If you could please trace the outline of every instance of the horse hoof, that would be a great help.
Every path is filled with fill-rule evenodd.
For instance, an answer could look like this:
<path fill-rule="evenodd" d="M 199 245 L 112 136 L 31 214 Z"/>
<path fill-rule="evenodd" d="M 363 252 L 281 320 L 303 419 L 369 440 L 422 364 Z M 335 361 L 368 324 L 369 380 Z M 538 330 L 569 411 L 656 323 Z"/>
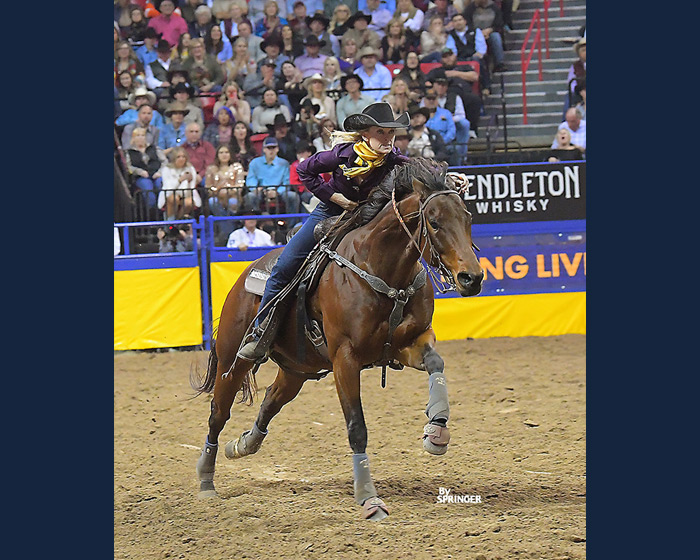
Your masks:
<path fill-rule="evenodd" d="M 197 496 L 199 500 L 203 500 L 215 498 L 218 498 L 218 493 L 214 490 L 206 490 L 204 491 L 200 491 Z"/>
<path fill-rule="evenodd" d="M 446 445 L 436 445 L 427 438 L 423 439 L 423 446 L 425 450 L 434 455 L 442 455 L 446 453 L 448 446 Z"/>
<path fill-rule="evenodd" d="M 435 424 L 427 423 L 424 428 L 423 441 L 423 448 L 430 453 L 436 455 L 442 455 L 446 453 L 450 437 L 448 428 Z"/>
<path fill-rule="evenodd" d="M 238 448 L 239 438 L 228 442 L 225 447 L 225 455 L 228 459 L 232 459 L 241 458 L 243 455 L 239 452 Z"/>
<path fill-rule="evenodd" d="M 363 505 L 363 518 L 367 520 L 376 521 L 380 521 L 388 517 L 389 513 L 388 507 L 386 505 L 379 497 L 374 497 L 365 501 Z"/>

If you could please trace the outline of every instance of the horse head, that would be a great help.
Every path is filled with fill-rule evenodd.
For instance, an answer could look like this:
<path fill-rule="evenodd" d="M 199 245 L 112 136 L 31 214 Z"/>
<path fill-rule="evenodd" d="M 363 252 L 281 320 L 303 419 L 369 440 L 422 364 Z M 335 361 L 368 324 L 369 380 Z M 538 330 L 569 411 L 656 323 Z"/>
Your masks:
<path fill-rule="evenodd" d="M 468 187 L 468 181 L 464 175 L 447 173 L 446 165 L 416 157 L 410 164 L 412 191 L 418 195 L 418 244 L 422 256 L 428 264 L 436 269 L 442 277 L 440 281 L 449 285 L 464 297 L 478 295 L 481 291 L 484 274 L 475 253 L 471 235 L 472 217 L 466 206 L 462 195 Z"/>

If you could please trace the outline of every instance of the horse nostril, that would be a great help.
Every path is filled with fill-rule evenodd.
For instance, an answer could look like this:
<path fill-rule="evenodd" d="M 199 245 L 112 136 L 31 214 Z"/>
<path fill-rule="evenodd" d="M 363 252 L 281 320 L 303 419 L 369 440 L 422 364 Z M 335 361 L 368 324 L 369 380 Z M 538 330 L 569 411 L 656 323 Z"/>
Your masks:
<path fill-rule="evenodd" d="M 458 282 L 464 287 L 468 287 L 472 284 L 474 280 L 474 276 L 468 273 L 464 272 L 460 272 L 459 274 L 458 272 L 457 278 Z"/>
<path fill-rule="evenodd" d="M 465 289 L 474 285 L 480 285 L 483 279 L 483 273 L 477 275 L 464 272 L 460 272 L 457 276 L 458 281 Z"/>

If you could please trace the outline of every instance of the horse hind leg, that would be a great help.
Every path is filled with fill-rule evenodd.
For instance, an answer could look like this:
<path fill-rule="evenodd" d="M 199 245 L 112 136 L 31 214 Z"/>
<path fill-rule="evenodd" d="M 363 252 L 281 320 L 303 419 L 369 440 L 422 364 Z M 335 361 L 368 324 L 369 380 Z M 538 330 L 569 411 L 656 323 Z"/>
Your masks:
<path fill-rule="evenodd" d="M 280 368 L 275 380 L 267 389 L 256 420 L 250 430 L 246 431 L 238 438 L 227 443 L 225 447 L 225 456 L 230 459 L 239 458 L 256 453 L 261 446 L 264 439 L 268 433 L 268 426 L 273 417 L 278 414 L 282 407 L 297 396 L 306 379 L 299 375 L 292 374 Z"/>
<path fill-rule="evenodd" d="M 200 483 L 198 498 L 205 499 L 217 496 L 214 484 L 215 464 L 218 448 L 218 438 L 230 416 L 231 409 L 235 396 L 242 387 L 245 379 L 253 364 L 242 360 L 237 361 L 233 370 L 229 372 L 230 365 L 233 360 L 219 361 L 216 366 L 216 380 L 214 388 L 214 395 L 211 401 L 211 411 L 209 419 L 209 431 L 199 459 L 196 466 L 196 470 Z"/>

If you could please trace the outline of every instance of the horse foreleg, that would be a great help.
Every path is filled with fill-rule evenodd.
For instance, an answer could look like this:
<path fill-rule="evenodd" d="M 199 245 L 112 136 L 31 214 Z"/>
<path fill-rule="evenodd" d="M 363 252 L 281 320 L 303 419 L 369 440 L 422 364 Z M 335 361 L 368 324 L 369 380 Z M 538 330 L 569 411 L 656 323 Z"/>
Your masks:
<path fill-rule="evenodd" d="M 363 518 L 378 521 L 388 516 L 389 512 L 385 503 L 377 496 L 377 492 L 371 477 L 369 466 L 369 459 L 366 453 L 367 439 L 367 430 L 361 403 L 360 390 L 360 373 L 361 365 L 349 347 L 339 349 L 334 360 L 333 367 L 336 387 L 345 419 L 350 446 L 353 452 L 354 497 L 356 502 L 363 507 Z"/>
<path fill-rule="evenodd" d="M 225 456 L 230 459 L 237 458 L 256 453 L 259 449 L 267 433 L 267 429 L 270 421 L 281 409 L 286 404 L 295 398 L 298 394 L 305 381 L 301 376 L 290 374 L 280 368 L 273 384 L 268 387 L 257 418 L 250 430 L 243 433 L 238 439 L 228 442 L 225 447 Z"/>
<path fill-rule="evenodd" d="M 250 362 L 239 360 L 230 375 L 223 377 L 223 373 L 227 372 L 232 360 L 223 362 L 219 361 L 217 365 L 217 377 L 215 382 L 214 393 L 211 403 L 211 411 L 209 419 L 209 431 L 200 457 L 197 463 L 196 469 L 200 482 L 199 498 L 215 497 L 216 493 L 214 485 L 215 462 L 218 449 L 218 438 L 230 416 L 230 412 L 235 396 L 242 386 L 245 376 L 252 367 Z"/>
<path fill-rule="evenodd" d="M 441 455 L 446 453 L 450 437 L 447 422 L 449 418 L 449 404 L 446 378 L 444 372 L 444 362 L 434 347 L 435 341 L 435 333 L 430 329 L 415 340 L 413 344 L 399 351 L 398 358 L 402 364 L 418 369 L 427 371 L 429 375 L 429 400 L 425 412 L 429 422 L 424 426 L 423 441 L 423 448 L 432 454 Z"/>

